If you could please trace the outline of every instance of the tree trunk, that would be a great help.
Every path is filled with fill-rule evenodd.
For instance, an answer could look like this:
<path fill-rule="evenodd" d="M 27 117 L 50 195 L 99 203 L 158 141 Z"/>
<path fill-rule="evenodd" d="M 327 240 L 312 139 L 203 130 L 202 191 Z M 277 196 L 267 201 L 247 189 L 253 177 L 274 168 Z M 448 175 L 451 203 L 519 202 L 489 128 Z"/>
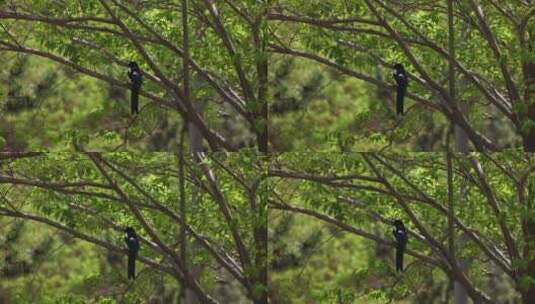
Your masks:
<path fill-rule="evenodd" d="M 184 50 L 183 55 L 183 83 L 184 97 L 187 102 L 194 104 L 194 110 L 202 116 L 204 106 L 201 102 L 193 103 L 190 92 L 190 66 L 188 12 L 188 0 L 182 0 L 181 4 L 182 8 L 182 16 L 183 46 Z M 190 264 L 188 257 L 188 250 L 195 251 L 195 243 L 190 247 L 187 241 L 185 226 L 183 225 L 181 229 L 181 259 L 186 268 L 185 271 L 190 273 L 196 281 L 200 277 L 201 269 Z M 188 121 L 187 127 L 190 143 L 190 151 L 194 161 L 198 161 L 198 153 L 202 153 L 203 149 L 202 142 L 202 135 L 200 130 L 192 123 Z M 180 153 L 181 161 L 181 165 L 180 169 L 181 173 L 181 207 L 180 205 L 182 219 L 186 224 L 187 218 L 185 200 L 184 196 L 185 192 L 184 181 L 184 165 L 182 139 L 181 142 Z M 183 289 L 181 303 L 188 304 L 195 304 L 200 302 L 193 290 L 186 288 L 183 284 Z M 194 186 L 192 193 L 191 203 L 196 205 L 198 192 Z"/>
<path fill-rule="evenodd" d="M 188 243 L 185 237 L 185 229 L 181 228 L 181 257 L 187 271 L 192 275 L 193 279 L 198 280 L 203 269 L 190 263 L 188 256 L 197 251 L 198 247 L 196 242 Z M 187 304 L 196 304 L 200 302 L 194 291 L 184 286 L 180 303 Z M 200 143 L 202 148 L 202 140 L 194 137 L 190 137 L 190 149 L 192 157 L 195 161 L 199 160 L 197 152 L 193 150 L 193 146 L 197 148 L 194 143 Z M 196 204 L 198 200 L 198 190 L 195 185 L 192 190 L 190 204 Z M 200 132 L 190 124 L 188 128 L 189 135 L 200 136 Z M 185 223 L 187 220 L 186 206 L 181 206 L 181 215 Z M 192 131 L 189 129 L 195 129 Z"/>
<path fill-rule="evenodd" d="M 522 293 L 522 303 L 525 304 L 532 304 L 535 300 L 535 284 L 531 283 L 528 289 L 523 292 Z M 535 260 L 532 259 L 528 264 L 527 273 L 531 280 L 535 280 Z"/>
<path fill-rule="evenodd" d="M 522 226 L 524 239 L 526 243 L 524 248 L 523 257 L 528 263 L 526 268 L 521 273 L 523 278 L 528 278 L 532 282 L 527 286 L 520 286 L 522 297 L 522 304 L 531 304 L 535 302 L 535 260 L 532 256 L 533 252 L 535 248 L 534 242 L 535 236 L 535 220 L 531 219 L 525 219 Z"/>
<path fill-rule="evenodd" d="M 524 94 L 524 99 L 528 106 L 527 115 L 523 120 L 532 126 L 527 130 L 522 130 L 523 136 L 523 144 L 525 152 L 535 152 L 535 62 L 528 62 L 523 64 L 523 70 L 524 78 L 526 86 Z"/>
<path fill-rule="evenodd" d="M 468 302 L 468 294 L 465 288 L 459 282 L 455 281 L 454 284 L 454 304 L 467 304 Z M 469 261 L 465 259 L 460 259 L 458 260 L 459 264 L 459 268 L 465 273 L 468 271 L 469 265 Z M 459 242 L 461 246 L 462 246 L 462 242 Z"/>
<path fill-rule="evenodd" d="M 188 133 L 190 144 L 190 152 L 193 154 L 201 152 L 203 152 L 204 148 L 203 147 L 203 137 L 201 131 L 197 128 L 195 124 L 188 122 Z M 204 115 L 202 115 L 204 111 L 204 104 L 200 102 L 197 102 L 194 104 L 196 112 L 202 117 Z"/>
<path fill-rule="evenodd" d="M 268 245 L 267 238 L 267 221 L 265 225 L 259 225 L 260 227 L 255 228 L 254 236 L 256 245 L 255 262 L 255 268 L 256 273 L 254 281 L 255 281 L 255 284 L 259 285 L 254 296 L 254 304 L 268 304 L 268 289 L 267 283 L 268 279 L 267 258 L 267 249 Z"/>
<path fill-rule="evenodd" d="M 268 106 L 267 102 L 268 90 L 268 54 L 265 49 L 267 37 L 267 21 L 262 15 L 255 23 L 253 30 L 253 39 L 257 53 L 256 60 L 256 68 L 258 80 L 258 97 L 255 104 L 254 117 L 255 118 L 254 127 L 257 139 L 258 150 L 263 153 L 268 153 Z"/>
<path fill-rule="evenodd" d="M 469 140 L 467 135 L 462 128 L 456 125 L 455 125 L 454 129 L 455 143 L 455 151 L 459 153 L 468 153 L 469 151 Z M 469 110 L 469 106 L 465 103 L 459 103 L 458 105 L 460 109 L 463 116 L 467 117 Z"/>
<path fill-rule="evenodd" d="M 467 304 L 469 297 L 468 293 L 462 284 L 456 281 L 454 283 L 454 304 Z M 457 258 L 458 265 L 460 269 L 463 273 L 468 273 L 471 262 L 468 258 Z M 459 201 L 461 206 L 467 194 L 466 180 L 461 185 L 460 193 L 460 197 Z M 463 233 L 459 238 L 457 244 L 458 242 L 458 247 L 462 247 L 468 240 L 467 235 Z"/>
<path fill-rule="evenodd" d="M 453 103 L 457 104 L 453 106 L 458 106 L 461 113 L 464 117 L 468 117 L 467 115 L 469 109 L 467 103 L 458 103 L 455 97 L 455 67 L 454 63 L 455 53 L 455 42 L 453 0 L 448 0 L 448 33 L 449 37 L 448 46 L 451 57 L 449 64 L 449 93 Z M 450 203 L 450 212 L 449 217 L 450 225 L 449 230 L 452 235 L 450 235 L 449 244 L 453 259 L 463 273 L 467 273 L 469 264 L 465 259 L 455 259 L 455 250 L 454 243 L 455 239 L 453 218 L 454 214 L 453 197 L 453 183 L 452 176 L 450 176 L 448 182 L 450 188 L 450 193 L 449 197 Z M 469 153 L 469 142 L 467 134 L 460 126 L 454 125 L 455 148 L 456 152 L 465 153 Z M 468 293 L 462 284 L 455 280 L 453 283 L 454 304 L 468 304 Z M 465 197 L 465 185 L 463 182 L 460 192 L 460 202 L 462 203 Z M 460 246 L 465 242 L 466 235 L 462 234 L 459 240 Z M 451 171 L 451 155 L 448 155 L 449 169 Z M 449 175 L 454 174 L 450 171 Z"/>
<path fill-rule="evenodd" d="M 249 199 L 251 207 L 256 217 L 253 230 L 255 247 L 254 254 L 254 268 L 252 276 L 253 292 L 252 296 L 255 304 L 267 304 L 268 302 L 268 249 L 268 218 L 266 205 L 267 201 L 262 195 L 258 195 L 258 188 L 264 186 L 260 180 L 254 182 L 249 193 Z"/>
<path fill-rule="evenodd" d="M 202 135 L 199 129 L 192 123 L 188 123 L 188 131 L 190 146 L 190 151 L 194 161 L 199 161 L 198 153 L 202 153 L 203 149 L 202 142 Z M 188 260 L 187 257 L 191 252 L 195 252 L 197 247 L 195 243 L 188 243 L 184 240 L 182 244 L 184 257 L 184 261 L 187 269 L 194 278 L 194 279 L 198 279 L 202 270 L 198 267 L 194 267 Z M 185 288 L 182 296 L 183 296 L 181 303 L 188 304 L 195 304 L 200 303 L 195 294 L 191 289 Z M 195 185 L 192 191 L 190 203 L 194 205 L 198 200 L 198 190 Z M 185 248 L 188 248 L 188 253 L 185 252 Z"/>
<path fill-rule="evenodd" d="M 522 68 L 525 85 L 524 95 L 524 99 L 528 106 L 527 117 L 524 119 L 532 125 L 529 129 L 524 131 L 523 142 L 525 152 L 535 152 L 535 62 L 532 58 L 531 61 L 523 62 Z M 535 220 L 529 217 L 522 220 L 522 225 L 523 235 L 525 244 L 524 246 L 523 259 L 528 260 L 528 265 L 521 274 L 528 277 L 532 282 L 527 288 L 521 291 L 523 304 L 526 304 L 535 302 L 535 260 L 533 256 L 535 248 Z M 535 30 L 532 23 L 527 23 L 524 28 L 520 28 L 520 39 L 522 48 L 532 53 L 535 51 L 535 43 L 532 37 L 526 40 L 526 32 L 531 33 Z M 535 199 L 535 184 L 531 181 L 527 184 L 527 188 L 526 210 L 529 212 L 533 207 L 533 202 Z"/>

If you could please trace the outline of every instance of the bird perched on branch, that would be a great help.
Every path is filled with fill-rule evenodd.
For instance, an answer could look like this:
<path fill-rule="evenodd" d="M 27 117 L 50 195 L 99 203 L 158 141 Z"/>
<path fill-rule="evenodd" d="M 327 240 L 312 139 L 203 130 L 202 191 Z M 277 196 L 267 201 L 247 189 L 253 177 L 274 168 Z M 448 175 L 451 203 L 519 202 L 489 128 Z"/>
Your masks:
<path fill-rule="evenodd" d="M 397 115 L 404 115 L 404 99 L 408 85 L 408 81 L 407 74 L 402 64 L 398 64 L 394 65 L 394 71 L 393 76 L 397 84 L 396 110 Z"/>
<path fill-rule="evenodd" d="M 138 235 L 132 227 L 126 227 L 125 232 L 125 242 L 127 246 L 128 250 L 128 267 L 127 269 L 128 279 L 135 279 L 135 261 L 140 247 Z"/>
<path fill-rule="evenodd" d="M 131 111 L 133 115 L 139 113 L 139 94 L 143 79 L 142 78 L 142 73 L 137 63 L 132 60 L 129 64 L 129 69 L 128 76 L 131 81 Z"/>
<path fill-rule="evenodd" d="M 396 240 L 396 271 L 403 271 L 403 256 L 405 251 L 406 245 L 408 238 L 407 231 L 402 221 L 400 220 L 394 220 L 394 226 L 393 233 Z"/>

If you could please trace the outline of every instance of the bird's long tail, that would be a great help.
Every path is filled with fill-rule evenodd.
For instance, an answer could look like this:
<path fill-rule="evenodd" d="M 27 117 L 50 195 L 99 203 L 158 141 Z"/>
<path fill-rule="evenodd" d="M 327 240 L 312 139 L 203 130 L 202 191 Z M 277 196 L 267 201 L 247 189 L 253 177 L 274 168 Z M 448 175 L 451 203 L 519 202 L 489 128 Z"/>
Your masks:
<path fill-rule="evenodd" d="M 403 271 L 403 261 L 404 249 L 403 247 L 400 247 L 396 248 L 396 270 L 399 271 Z"/>
<path fill-rule="evenodd" d="M 139 113 L 139 88 L 135 87 L 133 87 L 131 91 L 131 113 L 134 114 Z"/>
<path fill-rule="evenodd" d="M 402 87 L 398 87 L 397 92 L 396 104 L 397 112 L 398 115 L 403 115 L 404 109 L 404 103 L 405 89 Z"/>
<path fill-rule="evenodd" d="M 130 253 L 128 256 L 128 278 L 131 279 L 135 279 L 135 266 L 136 254 L 134 253 Z"/>

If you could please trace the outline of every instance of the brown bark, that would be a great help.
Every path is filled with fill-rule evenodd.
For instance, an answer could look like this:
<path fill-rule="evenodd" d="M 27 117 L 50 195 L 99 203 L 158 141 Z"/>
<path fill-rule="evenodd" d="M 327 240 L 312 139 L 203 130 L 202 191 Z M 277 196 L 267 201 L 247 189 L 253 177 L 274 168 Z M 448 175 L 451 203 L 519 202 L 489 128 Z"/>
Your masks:
<path fill-rule="evenodd" d="M 253 27 L 253 38 L 257 54 L 258 52 L 256 66 L 258 81 L 258 96 L 256 100 L 256 106 L 254 123 L 258 125 L 253 126 L 257 139 L 258 150 L 263 153 L 268 153 L 268 107 L 267 103 L 268 83 L 268 58 L 265 46 L 266 46 L 266 21 L 263 16 L 260 16 Z"/>
<path fill-rule="evenodd" d="M 528 130 L 523 130 L 523 144 L 525 152 L 535 152 L 535 62 L 529 62 L 523 64 L 523 71 L 526 87 L 524 95 L 524 99 L 528 106 L 527 114 L 522 121 L 529 121 L 533 126 Z"/>
<path fill-rule="evenodd" d="M 533 256 L 535 249 L 535 220 L 527 215 L 522 222 L 522 231 L 524 244 L 523 255 L 523 259 L 527 261 L 526 267 L 520 271 L 520 279 L 526 276 L 535 282 L 535 260 Z M 523 182 L 521 182 L 519 194 L 520 198 L 524 203 L 526 210 L 531 210 L 533 207 L 533 200 L 535 197 L 535 184 L 531 182 L 524 186 Z M 535 283 L 531 283 L 526 289 L 525 286 L 519 286 L 522 297 L 522 303 L 526 304 L 531 303 L 535 300 Z"/>
<path fill-rule="evenodd" d="M 261 288 L 254 288 L 255 292 L 252 296 L 255 304 L 268 304 L 268 292 L 267 288 L 268 274 L 267 260 L 268 240 L 267 215 L 264 208 L 268 201 L 262 201 L 257 205 L 257 196 L 256 191 L 251 191 L 250 198 L 253 209 L 258 217 L 255 226 L 254 231 L 255 253 L 254 262 L 255 271 L 252 280 L 254 285 L 262 285 Z"/>
<path fill-rule="evenodd" d="M 522 135 L 524 150 L 526 152 L 535 152 L 535 62 L 527 61 L 522 64 L 523 77 L 525 82 L 524 99 L 527 104 L 527 112 L 522 121 L 533 124 L 528 130 L 522 130 L 523 136 Z M 535 238 L 535 219 L 527 218 L 522 221 L 522 227 L 524 242 L 523 259 L 528 261 L 527 267 L 520 272 L 520 280 L 524 276 L 528 276 L 531 280 L 535 280 L 535 261 L 532 257 L 535 247 L 533 243 Z M 535 300 L 535 284 L 533 283 L 526 288 L 520 290 L 522 297 L 522 303 L 526 304 L 531 303 Z M 520 27 L 520 38 L 523 48 L 533 51 L 533 45 L 525 39 L 526 23 Z M 533 193 L 528 193 L 527 200 L 523 197 L 525 189 L 521 189 L 520 194 L 525 203 L 528 210 L 532 207 Z M 527 192 L 533 192 L 533 187 L 528 187 Z"/>
<path fill-rule="evenodd" d="M 533 239 L 535 238 L 535 221 L 531 219 L 525 219 L 522 226 L 523 228 L 524 239 L 526 243 L 523 254 L 525 259 L 529 261 L 526 268 L 522 272 L 522 276 L 528 276 L 531 280 L 535 280 L 535 260 L 531 256 L 535 248 Z M 535 284 L 531 283 L 526 289 L 521 289 L 522 299 L 522 304 L 529 304 L 535 302 Z"/>

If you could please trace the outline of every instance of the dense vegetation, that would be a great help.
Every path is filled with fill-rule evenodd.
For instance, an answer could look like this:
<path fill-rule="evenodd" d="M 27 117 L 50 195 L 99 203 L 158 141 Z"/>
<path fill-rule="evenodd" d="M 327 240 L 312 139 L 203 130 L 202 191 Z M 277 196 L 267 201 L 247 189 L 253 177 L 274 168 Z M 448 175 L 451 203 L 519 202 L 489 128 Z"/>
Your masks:
<path fill-rule="evenodd" d="M 530 304 L 535 302 L 535 160 L 531 152 L 535 152 L 535 3 L 531 0 L 239 0 L 0 0 L 0 207 L 0 303 L 321 303 Z M 406 271 L 400 274 L 394 269 L 392 223 L 401 219 L 409 229 Z M 126 279 L 124 228 L 133 227 L 141 237 L 137 280 Z M 406 68 L 409 82 L 404 115 L 396 114 L 396 83 L 391 72 L 398 63 Z M 127 71 L 133 60 L 141 67 L 140 113 L 130 111 L 132 82 Z"/>
<path fill-rule="evenodd" d="M 272 126 L 271 139 L 276 150 L 362 151 L 391 148 L 413 151 L 439 151 L 445 145 L 444 138 L 452 126 L 467 148 L 480 150 L 499 150 L 509 147 L 522 147 L 529 151 L 535 151 L 535 10 L 532 1 L 495 1 L 491 0 L 431 1 L 410 0 L 400 1 L 383 0 L 319 1 L 282 1 L 269 13 L 270 25 L 274 33 L 268 49 L 275 54 L 273 73 L 278 82 L 273 87 L 273 104 L 270 122 Z M 409 72 L 407 114 L 401 119 L 395 115 L 395 83 L 391 77 L 394 63 L 402 63 Z"/>
<path fill-rule="evenodd" d="M 191 123 L 189 136 L 202 144 L 201 149 L 233 151 L 248 146 L 279 151 L 364 151 L 388 148 L 412 151 L 437 151 L 445 146 L 444 138 L 453 130 L 464 150 L 497 150 L 522 147 L 528 151 L 535 151 L 535 82 L 534 9 L 531 1 L 510 1 L 506 3 L 490 0 L 401 1 L 367 0 L 341 1 L 215 1 L 149 1 L 126 3 L 113 0 L 69 1 L 18 1 L 4 1 L 0 9 L 0 48 L 9 68 L 2 73 L 2 110 L 13 115 L 2 135 L 3 150 L 65 148 L 64 141 L 82 141 L 95 150 L 128 149 L 161 150 L 176 149 L 176 138 L 187 122 Z M 126 68 L 129 60 L 138 61 L 145 75 L 141 115 L 132 118 L 126 111 L 128 82 Z M 393 111 L 395 84 L 391 76 L 392 66 L 397 62 L 405 64 L 410 80 L 406 115 L 400 120 Z M 45 142 L 33 143 L 26 126 L 38 123 L 41 136 L 50 138 Z M 25 68 L 26 56 L 38 58 L 34 66 Z M 51 134 L 63 123 L 66 135 Z M 268 137 L 268 102 L 270 112 Z"/>
<path fill-rule="evenodd" d="M 189 135 L 196 144 L 194 150 L 236 150 L 243 147 L 255 146 L 262 151 L 267 151 L 267 79 L 266 27 L 265 12 L 270 2 L 247 1 L 236 7 L 231 2 L 195 1 L 147 1 L 126 3 L 114 0 L 66 1 L 36 1 L 17 0 L 0 2 L 0 51 L 7 64 L 2 74 L 1 101 L 2 116 L 8 115 L 2 125 L 10 124 L 8 128 L 2 128 L 2 151 L 65 149 L 64 141 L 83 143 L 90 149 L 111 151 L 115 149 L 176 150 L 176 142 L 181 130 L 188 126 Z M 141 93 L 141 112 L 138 116 L 128 114 L 128 97 L 125 90 L 130 88 L 127 72 L 129 60 L 138 62 L 144 74 L 144 81 Z M 50 140 L 34 142 L 31 135 L 46 138 Z M 40 60 L 30 61 L 32 66 L 24 65 L 29 56 Z M 40 131 L 25 132 L 29 124 Z M 51 134 L 61 126 L 63 135 Z"/>
<path fill-rule="evenodd" d="M 488 155 L 451 155 L 427 153 L 389 154 L 315 154 L 287 153 L 278 157 L 270 165 L 273 186 L 270 192 L 270 240 L 272 255 L 270 281 L 273 285 L 273 291 L 279 299 L 292 298 L 297 303 L 326 302 L 351 303 L 468 303 L 468 297 L 475 303 L 532 303 L 535 294 L 534 249 L 535 228 L 533 205 L 535 197 L 534 156 L 511 153 Z M 392 224 L 395 219 L 401 219 L 409 229 L 408 262 L 404 274 L 396 273 L 393 266 L 393 248 Z"/>
<path fill-rule="evenodd" d="M 61 153 L 39 154 L 29 153 L 2 157 L 0 164 L 0 209 L 2 233 L 0 241 L 2 303 L 42 303 L 58 301 L 66 297 L 66 301 L 89 302 L 121 302 L 126 299 L 131 303 L 148 302 L 151 298 L 160 303 L 169 303 L 181 297 L 183 301 L 197 300 L 206 303 L 225 303 L 249 300 L 259 303 L 265 302 L 267 295 L 267 239 L 266 170 L 263 160 L 251 153 L 213 155 L 196 159 L 185 159 L 169 153 L 116 153 L 110 154 L 82 153 Z M 126 226 L 134 227 L 143 239 L 138 264 L 138 278 L 134 281 L 127 281 L 123 232 Z"/>

